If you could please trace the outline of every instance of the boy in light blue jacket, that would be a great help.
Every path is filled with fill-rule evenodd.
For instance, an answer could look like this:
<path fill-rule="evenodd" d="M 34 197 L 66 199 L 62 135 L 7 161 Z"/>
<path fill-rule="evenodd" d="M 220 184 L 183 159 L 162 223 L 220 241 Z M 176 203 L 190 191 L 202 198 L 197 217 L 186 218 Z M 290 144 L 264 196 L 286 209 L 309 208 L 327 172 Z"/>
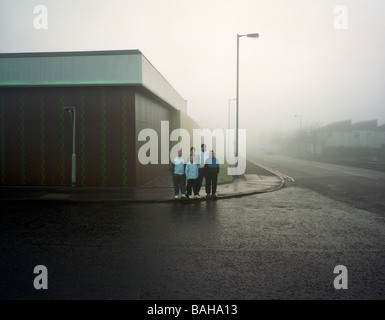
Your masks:
<path fill-rule="evenodd" d="M 192 154 L 190 157 L 190 161 L 187 163 L 185 171 L 187 182 L 187 196 L 191 199 L 196 198 L 196 199 L 201 197 L 198 194 L 198 167 L 197 163 L 194 162 L 194 158 Z M 192 195 L 192 188 L 194 193 L 194 198 Z"/>
<path fill-rule="evenodd" d="M 180 149 L 177 156 L 174 160 L 170 167 L 171 175 L 172 173 L 173 180 L 175 199 L 179 199 L 179 188 L 181 192 L 181 198 L 186 198 L 186 184 L 185 165 L 185 161 L 182 157 L 182 150 Z"/>

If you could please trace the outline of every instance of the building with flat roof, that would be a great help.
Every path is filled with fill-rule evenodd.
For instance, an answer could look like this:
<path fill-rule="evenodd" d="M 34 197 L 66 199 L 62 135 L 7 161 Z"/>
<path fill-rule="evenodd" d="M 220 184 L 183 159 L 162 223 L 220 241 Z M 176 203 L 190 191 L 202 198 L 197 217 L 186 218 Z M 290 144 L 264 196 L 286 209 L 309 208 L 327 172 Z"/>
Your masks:
<path fill-rule="evenodd" d="M 170 166 L 161 164 L 141 165 L 138 160 L 138 134 L 143 129 L 149 128 L 154 130 L 161 136 L 161 121 L 170 121 L 170 131 L 177 128 L 199 128 L 196 122 L 187 115 L 187 103 L 143 55 L 139 50 L 122 50 L 116 51 L 32 53 L 0 54 L 0 185 L 71 186 L 72 124 L 68 114 L 62 110 L 64 106 L 75 106 L 77 112 L 76 123 L 77 185 L 91 187 L 107 186 L 116 187 L 129 187 L 138 186 L 153 178 Z"/>

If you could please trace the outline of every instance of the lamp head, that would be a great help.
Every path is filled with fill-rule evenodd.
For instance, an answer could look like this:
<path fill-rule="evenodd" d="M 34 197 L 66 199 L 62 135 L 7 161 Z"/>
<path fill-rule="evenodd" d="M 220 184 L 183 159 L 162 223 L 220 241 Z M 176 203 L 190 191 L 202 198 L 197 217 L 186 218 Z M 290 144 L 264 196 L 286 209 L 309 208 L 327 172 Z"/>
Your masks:
<path fill-rule="evenodd" d="M 254 33 L 250 34 L 245 35 L 250 38 L 258 38 L 259 36 L 259 34 L 257 33 Z"/>
<path fill-rule="evenodd" d="M 72 123 L 74 123 L 75 111 L 75 107 L 71 107 L 65 106 L 63 107 L 63 111 L 67 111 L 68 109 L 71 119 Z"/>

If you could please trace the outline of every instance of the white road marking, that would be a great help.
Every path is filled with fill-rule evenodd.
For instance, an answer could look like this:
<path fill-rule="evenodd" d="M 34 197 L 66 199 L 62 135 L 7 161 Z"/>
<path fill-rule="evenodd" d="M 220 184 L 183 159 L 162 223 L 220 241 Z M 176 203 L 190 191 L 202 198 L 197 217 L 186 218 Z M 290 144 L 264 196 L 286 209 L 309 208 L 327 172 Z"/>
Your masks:
<path fill-rule="evenodd" d="M 261 164 L 254 161 L 250 161 L 253 163 L 268 171 L 292 182 L 295 182 L 295 179 L 289 176 L 274 169 L 261 165 Z"/>
<path fill-rule="evenodd" d="M 347 172 L 343 171 L 345 172 L 341 172 L 349 175 L 352 175 L 362 177 L 375 179 L 377 180 L 382 178 L 377 177 L 375 177 L 368 175 L 364 175 L 353 173 Z"/>

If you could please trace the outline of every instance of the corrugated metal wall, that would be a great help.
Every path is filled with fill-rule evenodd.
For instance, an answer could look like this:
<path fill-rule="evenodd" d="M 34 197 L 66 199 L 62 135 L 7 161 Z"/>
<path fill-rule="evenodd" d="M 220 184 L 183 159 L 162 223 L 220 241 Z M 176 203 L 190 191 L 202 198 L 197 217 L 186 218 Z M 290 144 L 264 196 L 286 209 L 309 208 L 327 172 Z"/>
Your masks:
<path fill-rule="evenodd" d="M 157 132 L 158 138 L 158 160 L 159 164 L 152 164 L 142 165 L 137 158 L 136 161 L 136 181 L 138 186 L 142 184 L 163 172 L 169 169 L 169 165 L 162 165 L 160 157 L 161 147 L 161 121 L 169 121 L 171 126 L 170 130 L 179 125 L 179 121 L 176 121 L 173 117 L 178 111 L 174 109 L 168 108 L 164 105 L 161 104 L 154 99 L 140 92 L 136 92 L 136 138 L 140 131 L 147 128 L 153 129 Z M 140 146 L 144 144 L 144 143 L 137 143 L 136 154 L 138 153 Z"/>

